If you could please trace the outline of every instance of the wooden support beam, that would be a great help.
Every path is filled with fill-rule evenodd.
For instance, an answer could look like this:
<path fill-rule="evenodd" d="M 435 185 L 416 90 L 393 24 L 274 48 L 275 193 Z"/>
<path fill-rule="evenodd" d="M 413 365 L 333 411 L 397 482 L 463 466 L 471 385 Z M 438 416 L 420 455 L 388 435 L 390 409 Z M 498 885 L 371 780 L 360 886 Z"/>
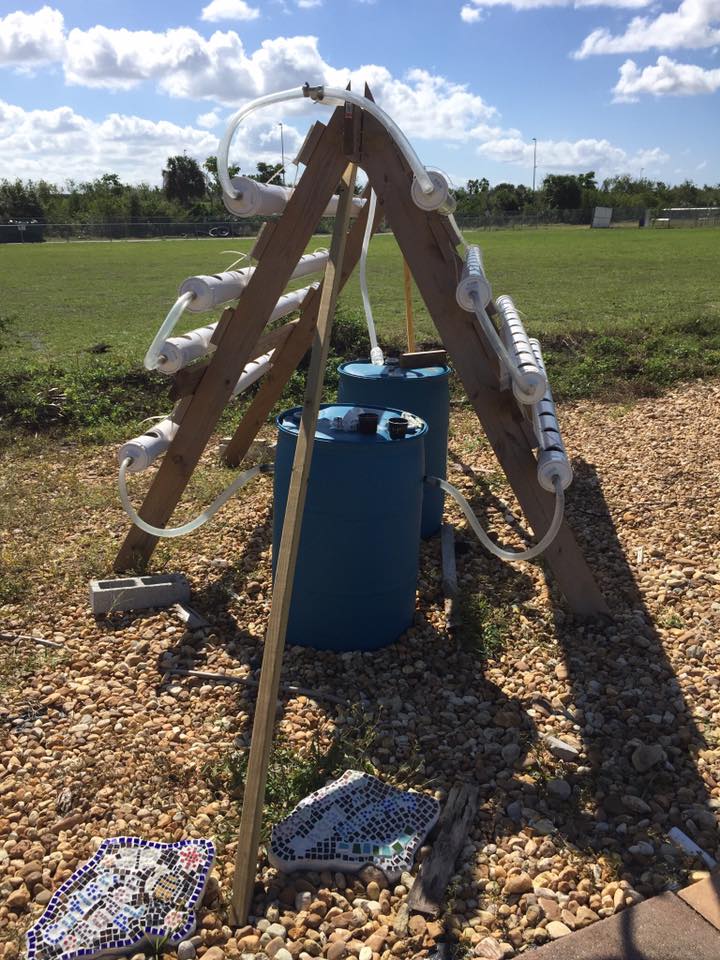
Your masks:
<path fill-rule="evenodd" d="M 244 790 L 240 829 L 236 854 L 230 915 L 235 925 L 246 924 L 254 888 L 268 764 L 272 745 L 283 653 L 313 449 L 329 347 L 333 316 L 340 287 L 342 264 L 353 196 L 356 167 L 352 164 L 345 173 L 323 285 L 313 348 L 306 386 L 302 417 L 299 428 L 275 573 L 271 610 L 265 642 L 261 675 Z"/>
<path fill-rule="evenodd" d="M 365 116 L 363 127 L 363 162 L 371 185 L 384 200 L 385 214 L 412 272 L 415 282 L 432 317 L 498 459 L 536 535 L 542 536 L 549 527 L 554 509 L 554 496 L 538 486 L 536 464 L 522 424 L 522 416 L 510 390 L 501 391 L 496 356 L 484 337 L 474 316 L 462 309 L 456 302 L 455 287 L 462 268 L 446 219 L 434 212 L 426 213 L 414 205 L 410 193 L 412 172 L 382 126 L 370 116 Z M 566 522 L 544 556 L 569 604 L 576 613 L 587 616 L 608 615 L 609 609 Z"/>
<path fill-rule="evenodd" d="M 413 306 L 412 301 L 412 277 L 410 269 L 405 259 L 403 259 L 404 292 L 406 325 L 407 353 L 414 353 L 416 349 Z"/>
<path fill-rule="evenodd" d="M 241 463 L 257 434 L 281 396 L 290 377 L 310 347 L 316 326 L 321 291 L 313 291 L 303 305 L 297 327 L 281 349 L 277 349 L 272 368 L 264 378 L 258 391 L 238 426 L 225 452 L 225 459 L 228 465 L 235 466 Z M 347 240 L 340 281 L 341 290 L 359 261 L 368 214 L 367 203 L 358 217 L 353 219 Z M 373 230 L 378 228 L 383 218 L 383 208 L 379 203 L 376 208 Z M 363 194 L 366 198 L 370 191 L 366 189 Z"/>
<path fill-rule="evenodd" d="M 407 904 L 410 909 L 435 917 L 441 912 L 448 882 L 454 871 L 456 861 L 467 841 L 477 807 L 478 787 L 466 784 L 456 784 L 451 789 L 439 822 L 439 831 L 429 856 L 423 863 L 408 897 Z"/>
<path fill-rule="evenodd" d="M 182 423 L 156 474 L 139 515 L 150 524 L 161 527 L 167 523 L 182 495 L 239 377 L 270 316 L 340 179 L 347 162 L 341 153 L 345 110 L 338 108 L 317 141 L 305 172 L 289 200 L 283 216 L 272 232 L 261 258 L 222 335 L 204 376 L 198 384 Z M 158 539 L 134 526 L 130 530 L 116 558 L 115 569 L 119 571 L 145 565 Z"/>

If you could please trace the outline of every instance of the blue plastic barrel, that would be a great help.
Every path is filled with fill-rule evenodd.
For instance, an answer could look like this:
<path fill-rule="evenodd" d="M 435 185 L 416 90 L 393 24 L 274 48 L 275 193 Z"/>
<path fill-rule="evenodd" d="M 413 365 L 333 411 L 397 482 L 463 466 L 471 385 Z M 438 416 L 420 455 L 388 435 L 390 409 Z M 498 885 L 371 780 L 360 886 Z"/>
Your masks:
<path fill-rule="evenodd" d="M 366 403 L 408 410 L 422 418 L 428 424 L 428 436 L 426 440 L 426 467 L 428 474 L 446 479 L 449 420 L 449 368 L 445 366 L 411 369 L 403 369 L 397 364 L 374 365 L 368 362 L 355 361 L 341 364 L 338 369 L 340 374 L 338 401 L 344 403 Z M 436 487 L 425 487 L 421 536 L 426 539 L 438 532 L 443 521 L 444 493 Z"/>
<path fill-rule="evenodd" d="M 287 643 L 338 651 L 372 650 L 391 644 L 413 624 L 417 583 L 424 472 L 424 448 L 427 425 L 414 417 L 404 438 L 390 438 L 388 420 L 402 416 L 401 410 L 361 407 L 378 415 L 377 433 L 367 434 L 346 428 L 355 416 L 353 405 L 322 405 L 317 426 L 287 633 Z M 274 478 L 273 543 L 273 573 L 277 559 L 301 412 L 297 407 L 277 417 L 278 434 Z"/>

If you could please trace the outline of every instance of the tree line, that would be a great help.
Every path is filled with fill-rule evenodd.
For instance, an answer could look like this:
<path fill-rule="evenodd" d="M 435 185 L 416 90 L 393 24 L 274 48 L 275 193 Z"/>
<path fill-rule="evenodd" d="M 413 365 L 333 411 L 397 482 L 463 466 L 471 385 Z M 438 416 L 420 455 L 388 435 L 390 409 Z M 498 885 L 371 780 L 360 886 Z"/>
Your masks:
<path fill-rule="evenodd" d="M 124 184 L 116 173 L 107 173 L 91 181 L 77 183 L 69 180 L 63 188 L 45 181 L 0 180 L 0 223 L 28 220 L 51 224 L 127 223 L 150 221 L 198 222 L 227 219 L 217 175 L 217 157 L 208 157 L 202 165 L 191 157 L 180 155 L 167 158 L 161 186 Z M 594 170 L 581 174 L 547 174 L 537 190 L 507 182 L 491 185 L 486 178 L 468 180 L 467 185 L 456 190 L 458 216 L 482 216 L 490 214 L 531 214 L 549 211 L 590 211 L 597 205 L 630 208 L 647 208 L 720 206 L 720 184 L 699 186 L 689 180 L 673 186 L 658 180 L 627 175 L 614 176 L 598 183 Z M 252 177 L 257 180 L 282 182 L 281 166 L 260 162 Z M 239 171 L 231 167 L 231 176 Z"/>
<path fill-rule="evenodd" d="M 458 204 L 457 216 L 478 216 L 497 213 L 518 213 L 531 214 L 546 211 L 590 211 L 596 206 L 660 209 L 670 207 L 705 207 L 720 206 L 720 184 L 699 186 L 689 180 L 673 186 L 657 180 L 625 174 L 607 178 L 598 184 L 594 170 L 581 174 L 547 174 L 539 189 L 534 191 L 526 186 L 503 182 L 491 187 L 487 179 L 470 179 L 465 187 L 454 191 Z"/>

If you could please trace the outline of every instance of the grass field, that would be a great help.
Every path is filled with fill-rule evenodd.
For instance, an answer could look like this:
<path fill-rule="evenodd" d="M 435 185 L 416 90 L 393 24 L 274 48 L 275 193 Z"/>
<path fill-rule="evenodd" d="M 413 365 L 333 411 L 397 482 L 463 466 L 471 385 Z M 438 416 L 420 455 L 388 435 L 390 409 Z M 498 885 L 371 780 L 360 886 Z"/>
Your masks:
<path fill-rule="evenodd" d="M 468 240 L 480 242 L 495 294 L 509 292 L 525 315 L 529 332 L 543 340 L 556 393 L 560 398 L 605 395 L 621 397 L 654 392 L 675 381 L 715 373 L 720 365 L 720 230 L 609 230 L 564 227 L 468 233 Z M 86 385 L 87 392 L 100 387 L 105 376 L 129 376 L 128 389 L 137 389 L 145 382 L 138 369 L 146 347 L 174 298 L 180 281 L 191 274 L 218 272 L 236 258 L 226 250 L 249 250 L 252 241 L 208 239 L 152 242 L 66 243 L 0 246 L 1 301 L 0 312 L 0 369 L 7 383 L 27 383 L 33 377 L 56 378 Z M 368 268 L 372 300 L 381 341 L 401 344 L 404 325 L 401 257 L 393 236 L 387 234 L 373 241 Z M 359 286 L 354 276 L 342 297 L 343 313 L 361 317 Z M 431 340 L 436 336 L 430 317 L 416 294 L 418 337 Z M 0 402 L 0 414 L 8 424 L 21 404 L 11 389 Z M 98 356 L 86 352 L 101 341 L 110 349 Z M 328 238 L 316 238 L 310 250 L 326 244 Z M 185 329 L 198 324 L 196 314 L 185 322 Z"/>

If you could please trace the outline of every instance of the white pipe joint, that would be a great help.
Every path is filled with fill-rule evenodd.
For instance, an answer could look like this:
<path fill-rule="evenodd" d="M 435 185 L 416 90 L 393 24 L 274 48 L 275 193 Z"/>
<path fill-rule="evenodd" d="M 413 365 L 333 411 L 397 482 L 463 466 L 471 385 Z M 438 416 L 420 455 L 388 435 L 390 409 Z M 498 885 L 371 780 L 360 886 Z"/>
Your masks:
<path fill-rule="evenodd" d="M 225 303 L 239 298 L 249 281 L 253 267 L 245 270 L 229 271 L 213 275 L 200 275 L 187 278 L 180 284 L 179 295 L 189 292 L 193 294 L 193 298 L 189 303 L 186 309 L 190 312 L 206 312 L 214 309 Z"/>
<path fill-rule="evenodd" d="M 179 425 L 171 416 L 160 421 L 143 434 L 123 444 L 118 451 L 118 461 L 121 465 L 126 458 L 131 461 L 127 468 L 129 473 L 138 473 L 147 469 L 153 461 L 165 452 L 176 435 Z"/>
<path fill-rule="evenodd" d="M 223 201 L 230 214 L 240 217 L 279 215 L 283 213 L 293 193 L 293 188 L 277 184 L 262 183 L 245 176 L 237 176 L 230 179 L 235 192 L 234 196 L 223 192 Z M 330 200 L 323 213 L 327 217 L 334 217 L 337 213 L 339 197 L 335 194 Z M 361 197 L 353 197 L 350 215 L 354 218 L 358 216 L 365 202 Z"/>
<path fill-rule="evenodd" d="M 479 305 L 483 310 L 492 299 L 492 289 L 485 273 L 480 248 L 474 245 L 468 247 L 461 278 L 456 289 L 456 298 L 459 305 L 468 312 L 474 312 Z"/>
<path fill-rule="evenodd" d="M 501 321 L 501 335 L 507 349 L 517 368 L 518 377 L 513 379 L 512 385 L 517 401 L 524 404 L 532 404 L 540 402 L 547 391 L 547 381 L 545 373 L 539 369 L 525 329 L 513 300 L 508 295 L 502 295 L 495 300 Z"/>
<path fill-rule="evenodd" d="M 537 425 L 539 449 L 537 475 L 540 486 L 548 492 L 554 492 L 554 478 L 557 477 L 563 491 L 572 483 L 573 475 L 572 469 L 561 434 L 555 405 L 548 381 L 544 395 L 540 401 L 533 406 L 533 416 Z M 548 380 L 539 342 L 535 339 L 530 339 L 529 342 L 539 369 Z"/>
<path fill-rule="evenodd" d="M 411 196 L 416 206 L 424 211 L 437 211 L 440 215 L 448 216 L 454 213 L 457 203 L 451 192 L 448 180 L 440 171 L 426 171 L 433 187 L 430 193 L 424 191 L 417 177 L 413 178 L 411 189 Z"/>

